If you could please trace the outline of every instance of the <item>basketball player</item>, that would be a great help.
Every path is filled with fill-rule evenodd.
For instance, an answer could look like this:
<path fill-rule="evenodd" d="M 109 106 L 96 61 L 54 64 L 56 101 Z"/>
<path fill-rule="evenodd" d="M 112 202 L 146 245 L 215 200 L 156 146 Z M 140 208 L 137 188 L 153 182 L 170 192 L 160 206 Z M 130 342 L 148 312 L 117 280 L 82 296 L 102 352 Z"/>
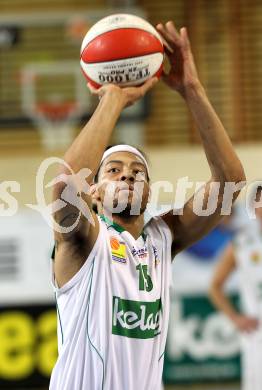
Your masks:
<path fill-rule="evenodd" d="M 85 179 L 91 189 L 85 199 L 90 209 L 95 201 L 99 215 L 91 212 L 92 219 L 82 216 L 75 228 L 67 233 L 55 232 L 56 248 L 53 266 L 58 315 L 59 356 L 51 377 L 50 390 L 160 390 L 169 314 L 169 292 L 171 273 L 171 246 L 174 255 L 200 238 L 219 222 L 223 193 L 223 185 L 228 181 L 236 183 L 246 180 L 242 166 L 219 119 L 213 109 L 198 78 L 186 30 L 182 28 L 179 33 L 172 22 L 156 26 L 164 41 L 171 68 L 163 77 L 168 86 L 181 95 L 195 119 L 211 171 L 211 180 L 204 186 L 205 205 L 207 201 L 211 182 L 216 181 L 222 184 L 216 211 L 208 217 L 199 217 L 193 213 L 193 198 L 186 203 L 183 215 L 174 215 L 172 210 L 164 216 L 152 218 L 144 227 L 144 215 L 150 192 L 150 174 L 148 164 L 143 154 L 136 148 L 126 145 L 118 145 L 105 151 L 121 111 L 145 95 L 157 82 L 153 78 L 140 87 L 121 88 L 110 84 L 95 90 L 90 87 L 91 91 L 99 96 L 100 101 L 92 117 L 65 154 L 65 160 L 76 173 L 87 167 L 92 173 Z M 62 227 L 72 227 L 80 212 L 69 202 L 65 208 L 55 212 L 55 220 Z M 85 195 L 77 183 L 72 184 L 68 174 L 68 180 L 57 184 L 54 190 L 54 199 L 59 201 L 66 187 L 71 186 L 71 192 Z M 61 168 L 61 174 L 71 173 L 65 168 Z"/>
<path fill-rule="evenodd" d="M 241 213 L 245 215 L 245 219 L 238 225 L 233 241 L 226 249 L 217 267 L 213 277 L 210 289 L 210 297 L 216 307 L 227 315 L 241 333 L 242 371 L 242 390 L 262 390 L 262 285 L 262 207 L 255 209 L 256 216 L 255 220 L 249 219 L 247 214 Z M 243 308 L 243 312 L 239 312 L 234 306 L 224 292 L 223 288 L 228 277 L 233 273 L 238 268 L 240 280 L 240 294 Z M 262 187 L 258 187 L 256 197 L 256 203 L 261 199 Z"/>

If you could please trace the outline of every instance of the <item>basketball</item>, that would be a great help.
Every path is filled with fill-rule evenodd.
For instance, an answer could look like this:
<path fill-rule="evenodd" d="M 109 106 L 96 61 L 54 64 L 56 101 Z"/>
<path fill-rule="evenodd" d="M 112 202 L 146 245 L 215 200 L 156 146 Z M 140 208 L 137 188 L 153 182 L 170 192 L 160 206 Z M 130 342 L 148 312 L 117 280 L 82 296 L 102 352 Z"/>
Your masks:
<path fill-rule="evenodd" d="M 137 16 L 129 14 L 113 14 L 102 19 L 92 26 L 85 36 L 82 43 L 81 48 L 80 64 L 85 77 L 91 85 L 97 88 L 104 84 L 113 83 L 122 86 L 134 86 L 143 84 L 148 79 L 154 76 L 160 77 L 162 71 L 164 52 L 163 45 L 160 36 L 153 26 L 145 20 Z"/>

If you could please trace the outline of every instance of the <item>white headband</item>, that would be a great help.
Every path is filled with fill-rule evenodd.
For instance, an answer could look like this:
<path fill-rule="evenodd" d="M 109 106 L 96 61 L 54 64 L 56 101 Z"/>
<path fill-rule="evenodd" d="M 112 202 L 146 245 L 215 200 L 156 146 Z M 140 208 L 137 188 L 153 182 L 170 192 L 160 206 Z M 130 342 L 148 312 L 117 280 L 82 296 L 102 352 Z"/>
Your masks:
<path fill-rule="evenodd" d="M 146 167 L 148 176 L 149 176 L 149 167 L 147 162 L 145 158 L 139 150 L 132 146 L 123 144 L 124 145 L 119 145 L 113 146 L 105 151 L 102 157 L 100 166 L 103 162 L 110 154 L 117 152 L 128 152 L 132 153 L 136 155 L 142 160 Z"/>

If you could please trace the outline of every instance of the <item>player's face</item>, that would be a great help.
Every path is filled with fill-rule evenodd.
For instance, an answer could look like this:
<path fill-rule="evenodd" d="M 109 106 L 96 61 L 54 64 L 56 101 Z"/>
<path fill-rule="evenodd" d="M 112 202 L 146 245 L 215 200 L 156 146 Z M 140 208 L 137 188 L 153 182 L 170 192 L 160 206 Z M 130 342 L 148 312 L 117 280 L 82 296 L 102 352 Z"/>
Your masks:
<path fill-rule="evenodd" d="M 107 157 L 100 168 L 96 194 L 96 199 L 101 205 L 105 209 L 112 213 L 116 214 L 139 215 L 144 212 L 148 201 L 149 193 L 149 185 L 147 171 L 143 162 L 139 157 L 132 153 L 128 152 L 116 152 Z"/>

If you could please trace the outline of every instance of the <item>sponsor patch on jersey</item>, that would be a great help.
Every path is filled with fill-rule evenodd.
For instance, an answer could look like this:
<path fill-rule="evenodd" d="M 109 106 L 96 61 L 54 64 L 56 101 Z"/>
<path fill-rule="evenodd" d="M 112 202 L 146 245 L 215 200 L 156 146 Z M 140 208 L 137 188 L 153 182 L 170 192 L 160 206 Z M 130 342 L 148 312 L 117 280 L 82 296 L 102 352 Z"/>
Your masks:
<path fill-rule="evenodd" d="M 160 258 L 159 258 L 157 249 L 153 244 L 152 248 L 153 246 L 153 250 L 155 259 L 155 266 L 157 266 L 160 262 Z"/>
<path fill-rule="evenodd" d="M 261 261 L 261 254 L 258 252 L 254 252 L 251 254 L 251 258 L 252 262 L 257 263 Z"/>
<path fill-rule="evenodd" d="M 152 302 L 147 302 L 128 300 L 113 296 L 112 333 L 113 334 L 131 338 L 146 339 L 153 338 L 160 334 L 160 318 L 162 307 L 161 302 L 161 298 Z"/>
<path fill-rule="evenodd" d="M 131 252 L 133 256 L 138 256 L 140 260 L 141 259 L 147 259 L 148 253 L 147 247 L 145 245 L 145 247 L 138 249 L 137 249 L 134 247 L 133 247 Z"/>
<path fill-rule="evenodd" d="M 127 262 L 126 253 L 126 248 L 125 243 L 120 242 L 117 237 L 111 237 L 110 240 L 111 252 L 112 256 L 112 260 L 116 261 L 120 263 L 125 263 Z"/>

